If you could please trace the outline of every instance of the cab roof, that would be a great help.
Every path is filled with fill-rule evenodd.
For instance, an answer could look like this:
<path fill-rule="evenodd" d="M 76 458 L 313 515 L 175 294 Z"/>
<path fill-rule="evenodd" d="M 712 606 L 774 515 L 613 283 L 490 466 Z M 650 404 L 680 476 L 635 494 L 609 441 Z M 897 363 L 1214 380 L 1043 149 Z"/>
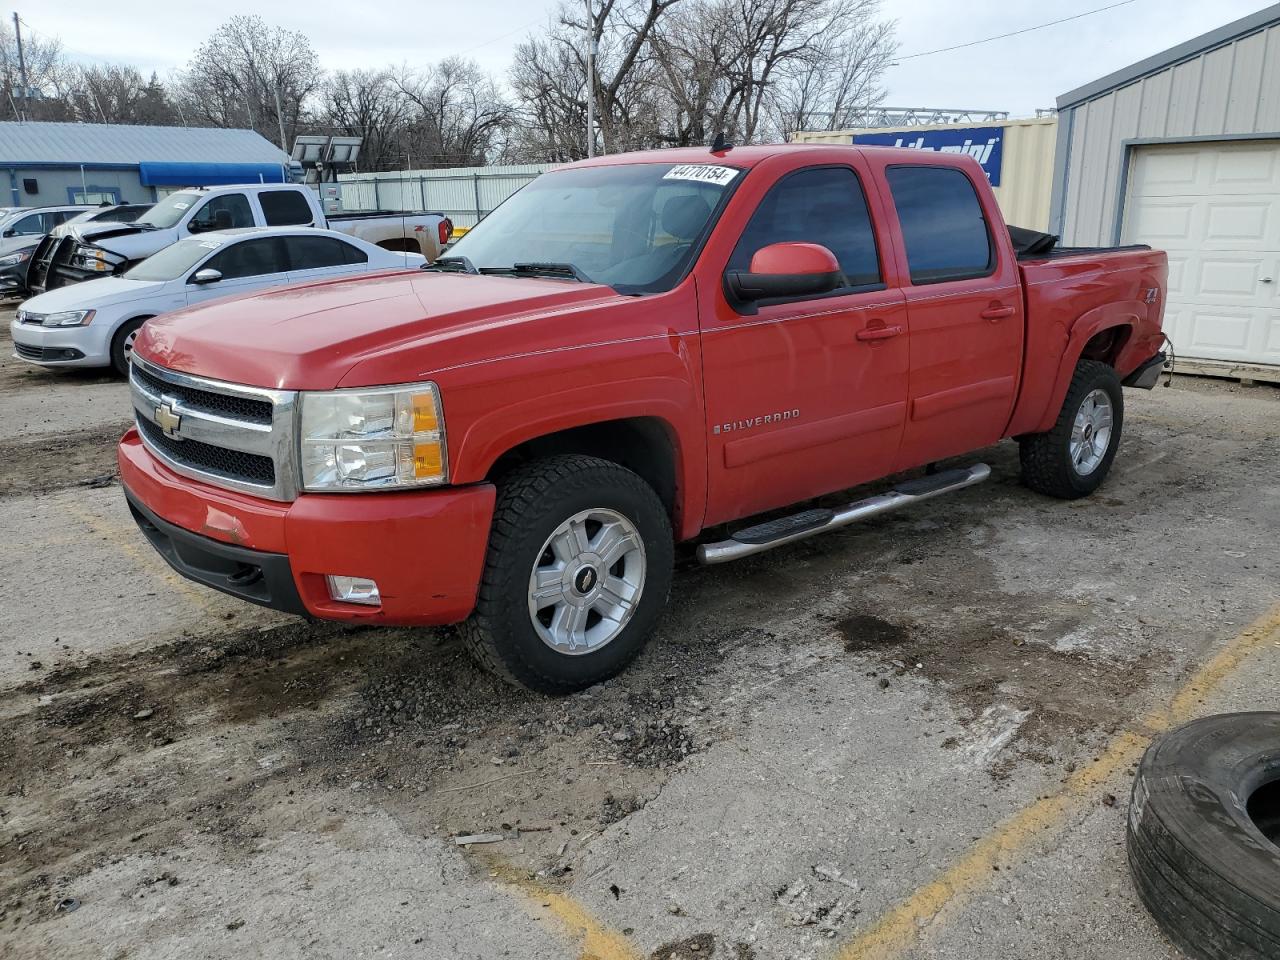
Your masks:
<path fill-rule="evenodd" d="M 916 149 L 870 145 L 808 143 L 734 146 L 730 149 L 713 153 L 709 147 L 684 147 L 611 154 L 574 162 L 561 169 L 591 166 L 643 163 L 696 163 L 717 164 L 748 169 L 775 157 L 799 158 L 807 154 L 835 159 L 842 155 L 861 155 L 870 149 L 879 157 L 888 154 L 904 161 L 920 161 L 922 151 Z M 941 154 L 940 156 L 963 156 L 959 154 Z"/>

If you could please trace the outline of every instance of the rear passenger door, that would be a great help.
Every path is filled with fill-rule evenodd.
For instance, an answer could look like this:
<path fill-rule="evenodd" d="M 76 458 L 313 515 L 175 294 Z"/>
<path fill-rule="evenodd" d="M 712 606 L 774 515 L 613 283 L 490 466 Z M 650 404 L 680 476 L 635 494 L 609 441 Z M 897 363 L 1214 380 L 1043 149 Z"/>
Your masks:
<path fill-rule="evenodd" d="M 948 165 L 887 165 L 884 177 L 902 241 L 902 271 L 910 331 L 910 365 L 906 424 L 895 468 L 902 470 L 987 446 L 1002 438 L 1017 393 L 1022 363 L 1023 327 L 1022 294 L 1016 262 L 994 231 L 1003 223 L 989 190 L 979 192 L 967 171 Z"/>
<path fill-rule="evenodd" d="M 289 256 L 289 279 L 294 282 L 336 277 L 367 271 L 368 258 L 364 251 L 347 242 L 323 235 L 296 235 L 283 238 Z"/>
<path fill-rule="evenodd" d="M 213 299 L 252 291 L 289 282 L 282 240 L 277 237 L 264 237 L 226 243 L 219 238 L 209 238 L 207 242 L 219 250 L 189 273 L 186 287 L 188 304 L 200 303 Z M 197 284 L 194 279 L 196 272 L 212 268 L 222 274 L 221 279 L 211 283 Z"/>
<path fill-rule="evenodd" d="M 257 197 L 263 213 L 264 223 L 269 226 L 313 226 L 315 214 L 303 193 L 298 190 L 266 190 L 258 192 Z"/>

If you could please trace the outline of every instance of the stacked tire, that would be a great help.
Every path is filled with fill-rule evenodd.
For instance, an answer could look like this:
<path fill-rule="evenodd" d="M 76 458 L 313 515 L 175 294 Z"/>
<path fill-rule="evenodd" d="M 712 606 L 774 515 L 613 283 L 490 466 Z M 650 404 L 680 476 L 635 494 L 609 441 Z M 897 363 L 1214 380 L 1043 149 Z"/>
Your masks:
<path fill-rule="evenodd" d="M 1196 960 L 1275 960 L 1280 957 L 1280 781 L 1280 712 L 1226 714 L 1199 720 L 1168 733 L 1150 747 L 1141 762 L 1133 788 L 1127 830 L 1129 865 L 1139 896 L 1163 931 L 1185 955 Z"/>

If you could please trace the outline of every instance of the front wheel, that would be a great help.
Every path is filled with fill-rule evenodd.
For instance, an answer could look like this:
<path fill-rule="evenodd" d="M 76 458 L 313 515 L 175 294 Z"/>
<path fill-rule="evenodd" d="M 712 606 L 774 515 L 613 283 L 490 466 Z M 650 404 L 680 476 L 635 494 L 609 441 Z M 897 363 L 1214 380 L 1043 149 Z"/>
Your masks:
<path fill-rule="evenodd" d="M 140 329 L 147 318 L 143 317 L 125 321 L 113 336 L 110 351 L 111 366 L 120 377 L 128 377 L 129 365 L 134 345 Z"/>
<path fill-rule="evenodd" d="M 640 652 L 665 604 L 672 579 L 673 538 L 666 510 L 653 489 L 635 473 L 607 461 L 585 456 L 557 456 L 525 464 L 500 483 L 484 573 L 474 614 L 462 628 L 470 649 L 479 663 L 505 680 L 542 693 L 565 694 L 616 675 Z"/>
<path fill-rule="evenodd" d="M 1100 486 L 1108 473 L 1118 448 L 1123 424 L 1123 395 L 1119 378 L 1112 367 L 1099 361 L 1081 360 L 1077 366 L 1056 423 L 1050 431 L 1019 438 L 1023 482 L 1035 491 L 1063 499 L 1076 499 L 1090 494 Z"/>

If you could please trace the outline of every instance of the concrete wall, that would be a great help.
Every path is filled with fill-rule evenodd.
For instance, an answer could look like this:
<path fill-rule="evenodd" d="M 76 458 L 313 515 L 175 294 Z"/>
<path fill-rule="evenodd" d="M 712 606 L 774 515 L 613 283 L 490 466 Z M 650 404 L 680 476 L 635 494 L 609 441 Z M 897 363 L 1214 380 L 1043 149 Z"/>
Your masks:
<path fill-rule="evenodd" d="M 1119 242 L 1125 184 L 1133 148 L 1142 144 L 1255 137 L 1280 137 L 1280 27 L 1273 7 L 1241 22 L 1248 32 L 1230 39 L 1207 34 L 1201 47 L 1176 48 L 1166 63 L 1145 62 L 1117 75 L 1114 86 L 1107 86 L 1108 78 L 1059 99 L 1059 132 L 1051 229 L 1073 245 L 1105 245 Z M 1269 14 L 1272 22 L 1248 26 Z"/>
<path fill-rule="evenodd" d="M 70 169 L 6 167 L 0 169 L 0 206 L 14 205 L 33 206 L 64 205 L 73 202 L 69 197 L 68 189 L 81 190 L 82 180 L 79 168 Z M 83 180 L 91 190 L 95 187 L 119 189 L 121 202 L 150 203 L 154 198 L 151 188 L 142 186 L 137 170 L 94 170 L 86 167 Z M 33 195 L 24 189 L 24 179 L 35 178 L 39 191 Z M 12 187 L 15 182 L 17 186 L 16 200 Z"/>
<path fill-rule="evenodd" d="M 854 135 L 868 133 L 916 133 L 953 127 L 996 126 L 1005 128 L 1004 149 L 1000 175 L 1001 185 L 993 190 L 1007 222 L 1022 227 L 1043 230 L 1048 227 L 1057 120 L 1050 117 L 1044 118 L 947 125 L 829 131 L 799 132 L 793 136 L 793 142 L 818 143 L 850 143 Z"/>

